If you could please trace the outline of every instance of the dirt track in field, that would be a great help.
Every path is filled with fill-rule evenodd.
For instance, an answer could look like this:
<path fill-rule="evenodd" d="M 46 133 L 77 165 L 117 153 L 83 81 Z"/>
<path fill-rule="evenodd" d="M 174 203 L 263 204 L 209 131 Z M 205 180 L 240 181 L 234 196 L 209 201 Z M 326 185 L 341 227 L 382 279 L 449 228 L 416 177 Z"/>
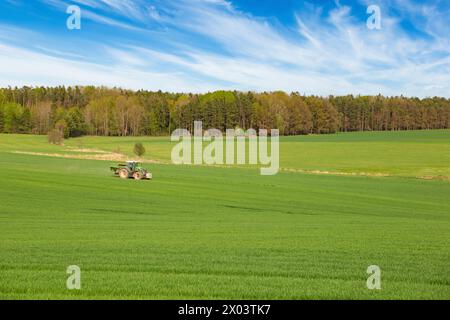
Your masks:
<path fill-rule="evenodd" d="M 12 153 L 19 154 L 41 156 L 54 157 L 70 159 L 98 160 L 107 161 L 114 161 L 121 162 L 126 161 L 131 159 L 123 154 L 115 153 L 110 153 L 103 151 L 100 153 L 95 153 L 95 150 L 84 151 L 84 153 L 93 153 L 91 154 L 70 154 L 50 153 L 32 152 L 16 151 Z M 143 159 L 139 162 L 146 163 L 154 163 L 163 164 L 164 162 L 156 160 Z M 75 152 L 81 152 L 76 149 L 69 150 Z"/>
<path fill-rule="evenodd" d="M 48 153 L 35 152 L 15 151 L 12 153 L 39 156 L 43 156 L 73 159 L 96 160 L 123 162 L 132 159 L 122 154 L 94 149 L 73 149 L 71 148 L 67 151 L 75 152 L 79 152 L 84 154 L 70 154 Z M 280 168 L 281 172 L 301 173 L 308 174 L 329 175 L 352 176 L 381 177 L 393 177 L 394 175 L 383 173 L 347 172 L 331 171 L 309 170 L 289 168 Z M 450 177 L 446 176 L 418 176 L 417 179 L 430 180 L 441 180 L 450 181 Z M 143 163 L 164 164 L 170 164 L 170 162 L 151 159 L 143 159 L 139 161 Z M 209 165 L 212 167 L 230 168 L 233 166 L 217 165 Z"/>

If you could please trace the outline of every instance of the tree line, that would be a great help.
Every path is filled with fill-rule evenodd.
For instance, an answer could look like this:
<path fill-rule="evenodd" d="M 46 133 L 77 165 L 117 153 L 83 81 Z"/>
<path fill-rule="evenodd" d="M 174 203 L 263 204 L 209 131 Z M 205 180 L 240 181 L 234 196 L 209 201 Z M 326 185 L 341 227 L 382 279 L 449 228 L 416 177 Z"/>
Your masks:
<path fill-rule="evenodd" d="M 253 92 L 219 91 L 203 94 L 152 92 L 88 86 L 84 87 L 38 87 L 4 88 L 0 89 L 0 133 L 15 133 L 46 134 L 56 129 L 66 137 L 75 137 L 85 135 L 115 136 L 168 135 L 179 127 L 193 132 L 193 121 L 203 121 L 203 129 L 216 128 L 224 131 L 231 128 L 279 129 L 281 135 L 316 134 L 356 131 L 412 130 L 429 129 L 450 129 L 450 99 L 438 97 L 421 99 L 399 96 L 395 97 L 373 96 L 331 96 L 327 97 L 305 96 L 298 93 L 272 92 L 257 93 Z"/>

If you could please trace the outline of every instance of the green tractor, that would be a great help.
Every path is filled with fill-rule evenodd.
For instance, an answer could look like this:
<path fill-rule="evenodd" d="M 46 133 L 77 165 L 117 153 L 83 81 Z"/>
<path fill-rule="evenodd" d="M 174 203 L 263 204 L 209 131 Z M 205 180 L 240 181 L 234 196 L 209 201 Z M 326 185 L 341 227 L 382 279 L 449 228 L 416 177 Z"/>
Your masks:
<path fill-rule="evenodd" d="M 132 178 L 136 180 L 140 180 L 145 179 L 152 180 L 152 173 L 141 167 L 141 165 L 139 162 L 131 161 L 127 161 L 127 163 L 125 164 L 120 164 L 116 167 L 112 167 L 110 168 L 114 173 L 116 175 L 123 179 L 127 179 Z"/>

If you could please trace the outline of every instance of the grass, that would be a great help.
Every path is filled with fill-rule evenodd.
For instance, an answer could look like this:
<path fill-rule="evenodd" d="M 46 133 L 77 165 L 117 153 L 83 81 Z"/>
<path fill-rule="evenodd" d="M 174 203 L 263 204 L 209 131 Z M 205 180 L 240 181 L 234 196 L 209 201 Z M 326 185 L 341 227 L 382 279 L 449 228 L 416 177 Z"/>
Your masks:
<path fill-rule="evenodd" d="M 397 175 L 392 177 L 371 177 L 320 175 L 284 172 L 272 177 L 262 177 L 257 169 L 150 165 L 155 177 L 151 182 L 125 181 L 112 177 L 108 171 L 109 162 L 14 154 L 16 150 L 64 154 L 68 149 L 46 144 L 45 137 L 0 135 L 0 284 L 0 299 L 132 299 L 312 299 L 450 299 L 450 293 L 450 237 L 450 181 L 413 179 L 428 169 L 435 174 L 448 173 L 449 131 L 352 134 L 284 138 L 282 147 L 297 151 L 288 155 L 282 151 L 282 163 L 306 169 L 306 159 L 316 168 L 327 169 L 330 163 L 335 170 L 387 170 Z M 114 150 L 118 145 L 126 151 L 136 139 L 82 137 L 84 147 Z M 77 264 L 82 269 L 82 291 L 66 290 L 66 267 Z M 171 149 L 166 138 L 143 138 L 151 157 L 164 157 L 164 150 Z M 382 290 L 373 291 L 366 289 L 367 267 L 374 264 L 382 269 Z M 66 145 L 75 147 L 79 142 L 71 140 Z M 309 157 L 300 151 L 306 148 L 311 152 Z M 374 161 L 380 164 L 381 168 L 369 166 Z M 390 150 L 380 155 L 383 145 Z M 323 151 L 319 157 L 311 150 Z M 399 157 L 398 148 L 405 151 Z M 399 162 L 390 162 L 390 156 Z"/>
<path fill-rule="evenodd" d="M 344 133 L 331 135 L 319 135 L 288 137 L 281 137 L 280 153 L 281 155 L 280 164 L 282 168 L 299 169 L 309 171 L 326 171 L 350 173 L 363 173 L 421 177 L 422 176 L 439 176 L 450 177 L 450 130 L 436 130 L 434 131 L 387 132 Z M 174 144 L 168 142 L 169 138 L 139 138 L 129 137 L 123 138 L 85 137 L 68 141 L 68 145 L 73 147 L 84 146 L 112 151 L 119 151 L 132 156 L 133 145 L 137 140 L 142 141 L 147 149 L 147 158 L 166 161 L 170 161 L 170 152 Z"/>
<path fill-rule="evenodd" d="M 281 156 L 280 166 L 285 169 L 296 169 L 308 171 L 322 171 L 344 173 L 380 174 L 410 177 L 450 177 L 450 130 L 432 130 L 426 131 L 369 132 L 345 133 L 329 135 L 320 135 L 281 137 L 280 152 Z M 48 144 L 45 136 L 0 135 L 0 150 L 9 151 L 43 152 L 61 154 L 77 154 L 74 150 L 82 148 L 101 149 L 106 151 L 123 153 L 133 158 L 133 147 L 136 142 L 142 142 L 147 151 L 143 159 L 150 159 L 170 162 L 171 149 L 176 143 L 171 143 L 169 137 L 88 137 L 66 140 L 65 147 L 53 146 Z"/>

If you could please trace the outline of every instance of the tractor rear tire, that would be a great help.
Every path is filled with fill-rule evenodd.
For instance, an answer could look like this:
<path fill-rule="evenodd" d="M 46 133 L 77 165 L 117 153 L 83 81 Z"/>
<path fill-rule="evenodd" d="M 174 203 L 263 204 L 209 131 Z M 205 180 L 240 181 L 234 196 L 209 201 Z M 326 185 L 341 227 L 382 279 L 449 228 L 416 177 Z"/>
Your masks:
<path fill-rule="evenodd" d="M 121 169 L 119 172 L 119 174 L 120 178 L 124 179 L 128 179 L 129 178 L 129 174 L 127 170 L 125 169 Z"/>
<path fill-rule="evenodd" d="M 133 174 L 133 178 L 136 180 L 140 180 L 142 179 L 142 175 L 138 172 L 136 172 Z"/>

